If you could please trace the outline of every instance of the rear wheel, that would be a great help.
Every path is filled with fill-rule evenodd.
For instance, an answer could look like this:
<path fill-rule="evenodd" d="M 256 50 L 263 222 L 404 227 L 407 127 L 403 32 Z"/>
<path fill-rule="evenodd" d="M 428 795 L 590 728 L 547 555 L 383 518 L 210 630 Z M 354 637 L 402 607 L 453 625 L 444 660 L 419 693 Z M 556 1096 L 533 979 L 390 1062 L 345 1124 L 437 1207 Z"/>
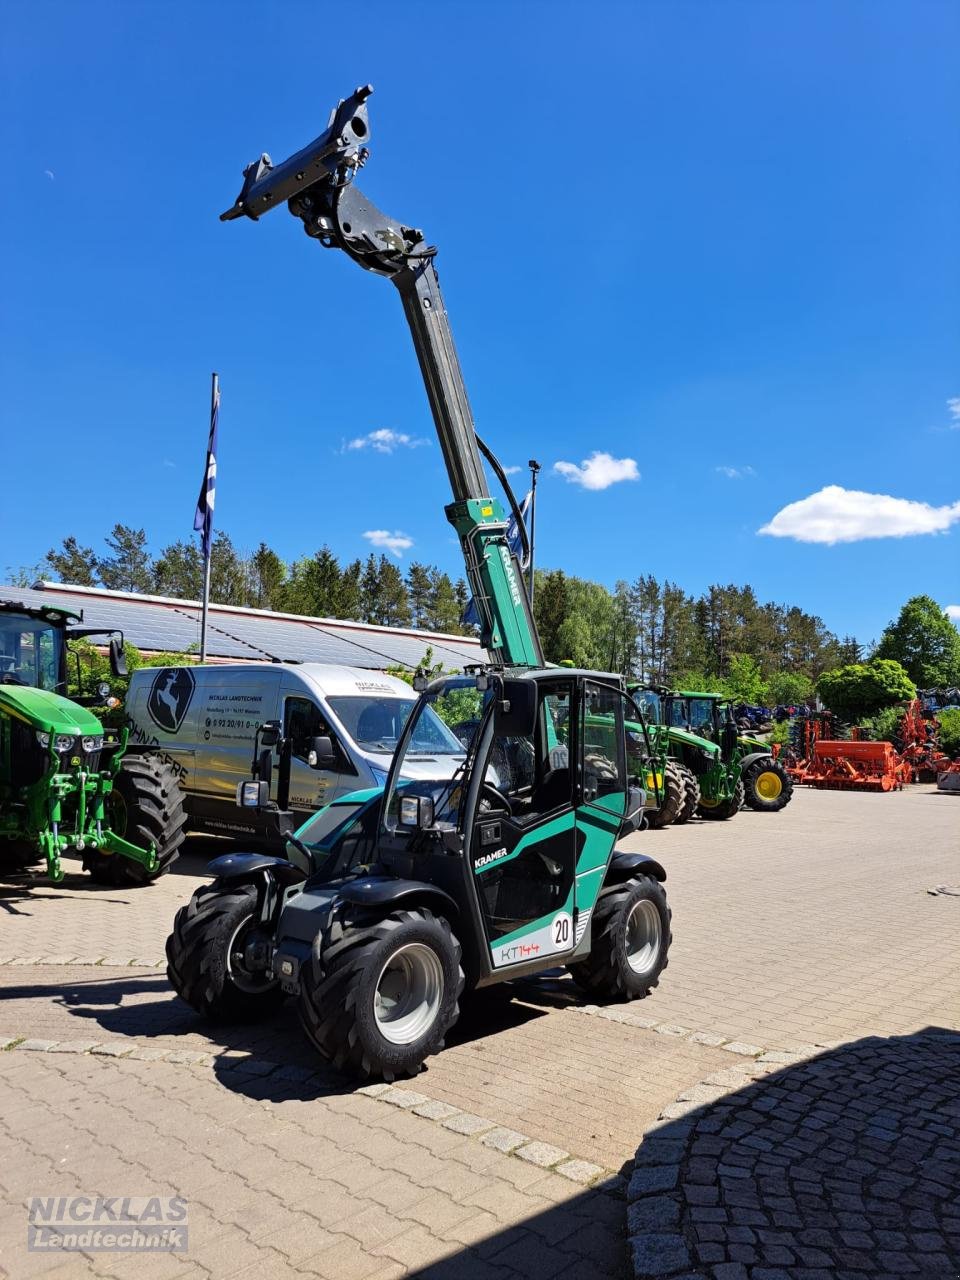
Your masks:
<path fill-rule="evenodd" d="M 683 807 L 675 821 L 679 825 L 686 823 L 695 813 L 700 800 L 700 791 L 699 782 L 692 770 L 685 766 L 680 766 L 683 775 L 685 787 L 685 798 Z"/>
<path fill-rule="evenodd" d="M 302 1025 L 317 1050 L 335 1066 L 365 1077 L 380 1076 L 386 1080 L 417 1074 L 426 1058 L 443 1048 L 445 1034 L 459 1017 L 458 1001 L 464 985 L 460 946 L 447 921 L 424 908 L 410 908 L 379 918 L 345 924 L 335 917 L 315 942 L 311 961 L 303 966 L 299 1009 Z"/>
<path fill-rule="evenodd" d="M 744 787 L 742 781 L 738 781 L 735 787 L 733 795 L 728 799 L 714 803 L 706 800 L 701 796 L 697 811 L 705 818 L 716 820 L 725 820 L 734 816 L 744 804 Z"/>
<path fill-rule="evenodd" d="M 633 999 L 644 997 L 658 984 L 660 975 L 667 965 L 671 934 L 671 914 L 663 887 L 658 881 L 646 876 L 640 876 L 602 892 L 593 914 L 591 951 L 586 959 L 567 967 L 575 982 L 586 992 L 609 998 Z"/>
<path fill-rule="evenodd" d="M 213 885 L 201 887 L 177 913 L 166 947 L 168 977 L 176 992 L 198 1012 L 212 1021 L 253 1021 L 276 1011 L 285 995 L 266 967 L 253 964 L 257 952 L 266 961 L 268 939 L 259 935 L 257 915 L 257 893 L 254 885 L 247 884 L 223 888 Z"/>
<path fill-rule="evenodd" d="M 158 865 L 151 873 L 141 864 L 120 854 L 91 851 L 87 853 L 84 864 L 95 881 L 120 886 L 137 886 L 147 884 L 166 872 L 177 857 L 185 835 L 186 816 L 182 793 L 176 775 L 170 765 L 151 755 L 124 756 L 109 798 L 107 819 L 111 830 L 124 839 L 145 849 L 155 846 L 158 857 Z"/>
<path fill-rule="evenodd" d="M 647 813 L 648 824 L 651 828 L 658 829 L 675 822 L 685 806 L 686 790 L 683 775 L 675 761 L 667 761 L 663 771 L 663 793 L 660 808 Z"/>
<path fill-rule="evenodd" d="M 752 809 L 763 812 L 776 812 L 785 807 L 792 798 L 793 782 L 783 765 L 772 757 L 767 757 L 756 761 L 744 771 L 742 779 L 745 793 L 745 803 Z"/>

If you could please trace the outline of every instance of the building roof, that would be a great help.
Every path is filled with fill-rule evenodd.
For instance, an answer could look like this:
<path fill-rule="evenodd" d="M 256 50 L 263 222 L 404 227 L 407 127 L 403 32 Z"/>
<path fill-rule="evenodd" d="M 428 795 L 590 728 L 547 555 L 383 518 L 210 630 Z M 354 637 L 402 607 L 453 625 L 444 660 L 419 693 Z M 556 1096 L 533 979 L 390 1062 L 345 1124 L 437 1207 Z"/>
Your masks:
<path fill-rule="evenodd" d="M 207 652 L 210 659 L 308 661 L 382 670 L 392 665 L 416 668 L 430 648 L 433 661 L 451 670 L 486 661 L 486 654 L 476 638 L 324 618 L 318 618 L 210 603 L 208 615 Z M 83 615 L 83 625 L 123 631 L 125 639 L 146 652 L 198 650 L 200 638 L 201 602 L 42 581 L 29 588 L 0 585 L 0 598 L 40 607 L 59 606 Z"/>

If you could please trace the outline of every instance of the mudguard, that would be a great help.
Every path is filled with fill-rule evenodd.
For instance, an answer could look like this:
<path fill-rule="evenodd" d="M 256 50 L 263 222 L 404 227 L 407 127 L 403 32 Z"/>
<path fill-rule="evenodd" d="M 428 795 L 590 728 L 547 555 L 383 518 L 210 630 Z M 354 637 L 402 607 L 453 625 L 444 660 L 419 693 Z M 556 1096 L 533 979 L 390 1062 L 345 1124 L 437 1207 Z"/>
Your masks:
<path fill-rule="evenodd" d="M 459 916 L 459 910 L 454 899 L 436 885 L 413 880 L 388 877 L 367 876 L 337 884 L 336 895 L 340 901 L 363 907 L 378 908 L 386 906 L 391 907 L 418 899 L 436 905 L 446 916 L 455 918 Z"/>
<path fill-rule="evenodd" d="M 281 886 L 294 883 L 305 878 L 301 870 L 286 859 L 259 853 L 233 853 L 218 857 L 208 864 L 207 871 L 223 883 L 236 883 L 253 880 L 262 872 L 268 872 Z"/>
<path fill-rule="evenodd" d="M 756 751 L 741 758 L 740 765 L 741 775 L 749 767 L 758 760 L 771 758 L 771 752 L 768 750 L 764 751 Z"/>
<path fill-rule="evenodd" d="M 658 861 L 646 855 L 627 852 L 614 852 L 604 880 L 604 886 L 621 883 L 637 875 L 648 875 L 662 883 L 666 880 L 666 871 Z"/>

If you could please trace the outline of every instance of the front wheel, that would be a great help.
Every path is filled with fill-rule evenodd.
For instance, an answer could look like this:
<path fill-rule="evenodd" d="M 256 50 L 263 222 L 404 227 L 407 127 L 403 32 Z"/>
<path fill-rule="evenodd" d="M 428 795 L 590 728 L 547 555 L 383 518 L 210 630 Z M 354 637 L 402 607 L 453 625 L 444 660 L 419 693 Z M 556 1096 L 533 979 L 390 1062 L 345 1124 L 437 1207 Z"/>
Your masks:
<path fill-rule="evenodd" d="M 215 884 L 198 888 L 187 904 L 178 910 L 166 947 L 168 978 L 179 996 L 211 1022 L 251 1022 L 274 1012 L 285 999 L 278 982 L 266 967 L 270 941 L 259 933 L 256 886 L 249 884 L 220 887 Z"/>
<path fill-rule="evenodd" d="M 593 914 L 591 950 L 586 959 L 568 967 L 575 982 L 582 990 L 602 997 L 628 999 L 642 998 L 657 986 L 662 971 L 666 968 L 671 940 L 671 914 L 664 889 L 658 881 L 646 876 L 640 876 L 603 891 Z"/>
<path fill-rule="evenodd" d="M 700 788 L 699 781 L 693 771 L 686 766 L 680 766 L 685 786 L 685 798 L 683 807 L 675 820 L 677 825 L 681 825 L 689 821 L 696 811 L 700 800 Z"/>
<path fill-rule="evenodd" d="M 311 961 L 302 967 L 299 1009 L 301 1023 L 314 1046 L 334 1066 L 364 1077 L 379 1076 L 386 1080 L 417 1074 L 427 1057 L 443 1048 L 445 1034 L 458 1018 L 458 1001 L 464 985 L 460 946 L 447 921 L 424 908 L 412 908 L 344 924 L 335 916 L 314 944 Z"/>
<path fill-rule="evenodd" d="M 686 790 L 683 774 L 675 761 L 668 761 L 663 770 L 663 790 L 662 803 L 658 809 L 650 811 L 647 816 L 649 826 L 653 829 L 659 829 L 677 821 L 685 806 L 686 800 Z"/>
<path fill-rule="evenodd" d="M 166 872 L 176 859 L 185 836 L 186 815 L 182 792 L 176 775 L 169 764 L 149 755 L 130 755 L 123 758 L 108 800 L 108 824 L 115 834 L 144 849 L 155 846 L 158 860 L 156 868 L 151 872 L 144 865 L 120 854 L 93 850 L 86 855 L 85 864 L 95 881 L 116 886 L 142 886 L 155 880 Z"/>
<path fill-rule="evenodd" d="M 775 812 L 784 808 L 792 798 L 793 782 L 783 765 L 772 757 L 766 757 L 756 761 L 745 770 L 742 780 L 744 787 L 746 805 L 754 810 L 764 812 Z"/>
<path fill-rule="evenodd" d="M 738 781 L 736 785 L 732 796 L 728 799 L 713 803 L 706 800 L 701 796 L 698 808 L 699 814 L 704 818 L 716 820 L 726 820 L 734 816 L 742 807 L 744 803 L 744 786 L 742 781 Z"/>

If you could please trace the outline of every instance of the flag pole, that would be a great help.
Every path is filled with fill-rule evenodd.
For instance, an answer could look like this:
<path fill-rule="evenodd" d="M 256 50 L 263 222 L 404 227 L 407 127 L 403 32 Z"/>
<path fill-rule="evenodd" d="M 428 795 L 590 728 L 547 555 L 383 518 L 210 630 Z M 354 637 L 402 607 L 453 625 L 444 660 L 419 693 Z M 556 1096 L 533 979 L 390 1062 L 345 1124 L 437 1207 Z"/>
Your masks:
<path fill-rule="evenodd" d="M 204 537 L 205 549 L 204 561 L 200 651 L 200 662 L 205 663 L 207 655 L 207 627 L 211 571 L 212 525 Z M 217 407 L 218 397 L 218 374 L 213 371 L 211 386 L 211 423 L 213 422 Z M 207 461 L 209 465 L 209 449 Z"/>
<path fill-rule="evenodd" d="M 541 465 L 535 460 L 531 459 L 527 462 L 531 473 L 531 490 L 530 513 L 529 540 L 528 587 L 528 595 L 532 606 L 534 595 L 534 562 L 536 498 L 537 478 Z"/>

